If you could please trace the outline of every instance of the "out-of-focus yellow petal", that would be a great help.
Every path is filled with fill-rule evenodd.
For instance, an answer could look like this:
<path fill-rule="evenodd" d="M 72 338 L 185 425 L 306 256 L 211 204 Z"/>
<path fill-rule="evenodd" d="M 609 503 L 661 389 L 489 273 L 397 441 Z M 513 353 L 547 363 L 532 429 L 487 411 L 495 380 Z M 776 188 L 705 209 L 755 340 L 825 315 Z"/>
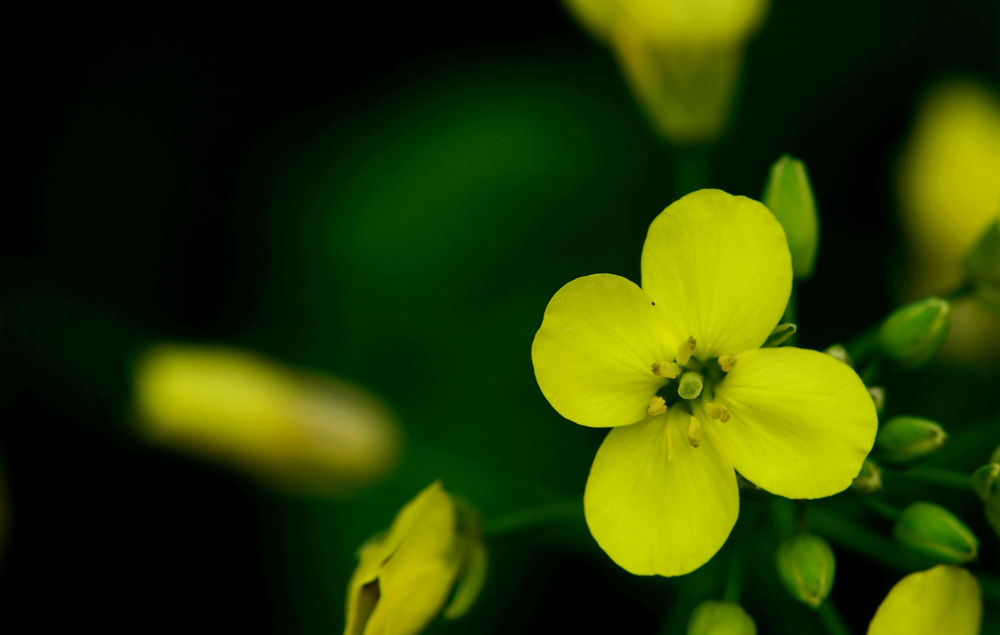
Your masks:
<path fill-rule="evenodd" d="M 877 610 L 868 628 L 867 635 L 979 635 L 982 616 L 982 603 L 980 586 L 977 580 L 965 569 L 951 565 L 939 565 L 931 569 L 907 575 L 892 588 Z"/>
<path fill-rule="evenodd" d="M 576 279 L 560 289 L 547 306 L 541 326 L 535 337 L 532 348 L 532 360 L 539 387 L 550 404 L 564 417 L 584 426 L 602 427 L 626 425 L 642 420 L 646 415 L 648 402 L 666 381 L 652 373 L 652 364 L 673 360 L 679 341 L 664 319 L 662 310 L 635 284 L 621 277 L 607 274 L 598 274 Z"/>
<path fill-rule="evenodd" d="M 628 27 L 645 32 L 649 38 L 662 42 L 734 43 L 741 43 L 758 30 L 766 16 L 769 5 L 769 0 L 620 0 L 625 22 Z"/>
<path fill-rule="evenodd" d="M 143 433 L 152 440 L 239 465 L 288 485 L 310 488 L 356 486 L 384 473 L 394 462 L 398 452 L 399 432 L 391 415 L 374 397 L 351 385 L 326 377 L 294 371 L 248 351 L 219 347 L 170 344 L 162 344 L 144 351 L 135 369 L 135 406 Z"/>
<path fill-rule="evenodd" d="M 1000 211 L 1000 97 L 984 85 L 967 81 L 953 81 L 941 85 L 929 93 L 922 105 L 909 143 L 903 155 L 898 186 L 904 225 L 915 250 L 914 264 L 920 268 L 918 275 L 930 279 L 923 283 L 939 289 L 959 283 L 961 259 Z"/>
<path fill-rule="evenodd" d="M 447 599 L 460 567 L 462 550 L 456 536 L 456 512 L 454 503 L 438 481 L 426 488 L 397 514 L 389 531 L 384 537 L 375 539 L 362 548 L 359 565 L 348 585 L 346 635 L 405 635 L 419 633 L 440 612 Z"/>
<path fill-rule="evenodd" d="M 783 230 L 773 215 L 761 203 L 745 197 L 733 196 L 719 190 L 701 190 L 685 196 L 666 208 L 651 224 L 642 253 L 642 286 L 662 310 L 679 337 L 693 336 L 697 341 L 695 356 L 704 360 L 759 347 L 775 327 L 784 311 L 791 291 L 792 275 L 791 258 Z"/>
<path fill-rule="evenodd" d="M 790 498 L 807 499 L 829 496 L 847 488 L 858 474 L 873 444 L 877 427 L 877 417 L 873 401 L 857 374 L 848 366 L 823 353 L 789 347 L 752 350 L 739 354 L 739 362 L 718 387 L 714 400 L 730 409 L 731 419 L 716 428 L 737 470 L 756 485 L 773 493 Z"/>
<path fill-rule="evenodd" d="M 722 546 L 736 521 L 739 504 L 736 477 L 728 460 L 716 445 L 711 434 L 704 435 L 698 448 L 689 445 L 687 432 L 690 416 L 681 406 L 637 424 L 612 430 L 599 449 L 589 475 L 584 498 L 586 520 L 592 534 L 603 550 L 619 565 L 633 574 L 675 576 L 693 571 L 709 560 Z"/>

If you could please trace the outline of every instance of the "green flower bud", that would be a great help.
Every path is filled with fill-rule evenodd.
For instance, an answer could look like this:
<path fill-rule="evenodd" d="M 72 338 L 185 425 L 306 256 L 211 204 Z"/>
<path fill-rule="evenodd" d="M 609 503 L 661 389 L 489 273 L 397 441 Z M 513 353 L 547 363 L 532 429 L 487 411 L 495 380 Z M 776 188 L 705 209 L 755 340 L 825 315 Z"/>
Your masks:
<path fill-rule="evenodd" d="M 757 631 L 756 626 L 753 620 L 740 605 L 731 602 L 713 601 L 704 601 L 697 606 L 692 613 L 688 626 L 687 635 L 756 635 Z"/>
<path fill-rule="evenodd" d="M 950 304 L 946 301 L 935 297 L 931 297 L 905 306 L 892 313 L 882 325 L 879 334 L 879 344 L 883 353 L 902 367 L 908 369 L 913 369 L 922 366 L 937 354 L 946 339 L 951 321 Z"/>
<path fill-rule="evenodd" d="M 834 344 L 827 348 L 824 352 L 834 358 L 851 367 L 853 367 L 853 362 L 844 346 L 840 344 Z"/>
<path fill-rule="evenodd" d="M 884 387 L 878 386 L 871 386 L 868 390 L 873 400 L 874 406 L 875 404 L 877 414 L 881 415 L 884 408 L 886 396 L 886 391 Z"/>
<path fill-rule="evenodd" d="M 865 495 L 874 493 L 882 489 L 882 470 L 872 459 L 865 459 L 860 472 L 851 484 L 851 489 L 857 493 Z"/>
<path fill-rule="evenodd" d="M 917 555 L 938 562 L 957 564 L 963 564 L 974 560 L 978 553 L 978 539 L 966 525 L 948 510 L 938 505 L 925 502 L 916 502 L 907 507 L 901 514 L 895 525 L 894 532 L 896 539 L 903 547 Z"/>
<path fill-rule="evenodd" d="M 797 325 L 793 323 L 779 323 L 773 330 L 765 342 L 761 347 L 776 347 L 780 346 L 791 339 L 797 331 Z"/>
<path fill-rule="evenodd" d="M 977 294 L 982 301 L 995 310 L 1000 311 L 1000 220 L 996 220 L 988 226 L 968 256 L 965 263 L 966 271 L 976 287 Z"/>
<path fill-rule="evenodd" d="M 1000 463 L 1000 446 L 998 446 L 991 455 L 990 460 L 991 463 Z"/>
<path fill-rule="evenodd" d="M 813 272 L 819 238 L 819 222 L 813 193 L 804 163 L 800 160 L 784 155 L 771 166 L 769 177 L 761 200 L 779 221 L 784 229 L 791 253 L 794 277 L 798 279 L 808 278 Z"/>
<path fill-rule="evenodd" d="M 1000 508 L 1000 463 L 991 463 L 981 467 L 974 472 L 972 476 L 973 487 L 979 497 L 986 503 Z"/>
<path fill-rule="evenodd" d="M 785 540 L 779 547 L 776 554 L 777 570 L 782 583 L 793 598 L 808 605 L 814 609 L 818 608 L 829 594 L 833 584 L 835 572 L 835 557 L 828 543 L 821 537 L 808 534 L 800 534 Z"/>
<path fill-rule="evenodd" d="M 876 454 L 884 463 L 899 467 L 911 465 L 921 461 L 933 454 L 944 445 L 948 438 L 946 433 L 941 426 L 930 420 L 916 417 L 900 416 L 891 419 L 879 427 L 875 443 Z"/>

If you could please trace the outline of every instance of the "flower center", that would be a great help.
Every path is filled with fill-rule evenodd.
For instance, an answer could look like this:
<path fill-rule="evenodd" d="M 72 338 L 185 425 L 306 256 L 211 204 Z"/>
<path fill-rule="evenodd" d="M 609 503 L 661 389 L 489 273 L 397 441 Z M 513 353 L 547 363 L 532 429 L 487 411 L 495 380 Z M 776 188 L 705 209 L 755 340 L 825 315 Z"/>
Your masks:
<path fill-rule="evenodd" d="M 688 337 L 679 347 L 674 360 L 653 363 L 650 370 L 653 374 L 666 380 L 664 384 L 654 397 L 648 402 L 647 413 L 651 416 L 658 416 L 666 413 L 669 408 L 683 408 L 690 414 L 690 424 L 688 430 L 688 438 L 691 445 L 696 448 L 700 445 L 701 431 L 701 422 L 695 414 L 691 404 L 696 400 L 700 400 L 705 412 L 710 418 L 724 423 L 729 421 L 731 415 L 726 407 L 713 401 L 716 387 L 724 380 L 726 374 L 736 366 L 738 360 L 735 355 L 727 354 L 711 360 L 703 361 L 693 356 L 698 344 L 694 337 Z"/>

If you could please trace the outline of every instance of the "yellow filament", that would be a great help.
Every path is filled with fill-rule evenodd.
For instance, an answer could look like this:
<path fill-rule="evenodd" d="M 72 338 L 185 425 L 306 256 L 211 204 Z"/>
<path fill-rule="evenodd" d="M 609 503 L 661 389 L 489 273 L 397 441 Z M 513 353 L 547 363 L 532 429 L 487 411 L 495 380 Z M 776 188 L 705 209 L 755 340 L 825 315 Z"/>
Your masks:
<path fill-rule="evenodd" d="M 688 439 L 691 446 L 696 448 L 700 446 L 701 440 L 702 429 L 700 420 L 696 416 L 691 416 L 689 420 L 688 433 Z"/>

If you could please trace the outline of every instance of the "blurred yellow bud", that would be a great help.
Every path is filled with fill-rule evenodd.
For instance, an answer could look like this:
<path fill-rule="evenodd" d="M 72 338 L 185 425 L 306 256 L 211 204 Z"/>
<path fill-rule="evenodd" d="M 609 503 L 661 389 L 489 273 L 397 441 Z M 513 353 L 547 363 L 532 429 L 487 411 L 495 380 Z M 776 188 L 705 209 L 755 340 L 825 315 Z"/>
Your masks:
<path fill-rule="evenodd" d="M 487 562 L 479 520 L 472 510 L 453 499 L 443 488 L 440 482 L 434 482 L 399 511 L 388 532 L 369 540 L 359 551 L 359 563 L 348 585 L 346 635 L 412 635 L 420 632 L 443 610 L 447 619 L 459 618 L 470 608 L 484 584 Z M 445 609 L 450 594 L 453 598 Z"/>
<path fill-rule="evenodd" d="M 378 400 L 356 387 L 327 377 L 292 370 L 250 352 L 220 347 L 162 344 L 142 352 L 134 371 L 134 403 L 143 434 L 153 441 L 240 466 L 260 476 L 297 488 L 343 489 L 360 485 L 384 474 L 392 467 L 398 454 L 399 431 L 394 419 Z"/>
<path fill-rule="evenodd" d="M 910 244 L 909 284 L 911 297 L 950 290 L 962 283 L 968 255 L 990 225 L 1000 217 L 1000 116 L 1000 96 L 984 84 L 968 80 L 953 80 L 938 85 L 929 92 L 920 105 L 913 130 L 901 158 L 898 187 L 902 223 Z M 1000 351 L 1000 316 L 974 300 L 966 299 L 953 305 L 953 326 L 942 354 L 947 357 L 983 361 L 995 358 Z"/>
<path fill-rule="evenodd" d="M 860 472 L 853 481 L 850 489 L 862 495 L 872 494 L 882 489 L 882 470 L 872 459 L 865 459 Z"/>
<path fill-rule="evenodd" d="M 877 610 L 868 628 L 867 635 L 979 635 L 982 616 L 982 597 L 979 583 L 969 572 L 962 568 L 950 565 L 938 565 L 928 570 L 909 574 L 892 588 Z"/>
<path fill-rule="evenodd" d="M 776 552 L 776 566 L 781 582 L 792 597 L 816 610 L 828 596 L 833 586 L 836 564 L 834 553 L 828 543 L 821 537 L 809 534 L 799 534 L 783 541 Z"/>
<path fill-rule="evenodd" d="M 588 30 L 614 49 L 633 90 L 657 129 L 667 140 L 680 143 L 703 143 L 712 141 L 720 135 L 727 121 L 734 92 L 740 75 L 744 46 L 761 26 L 769 8 L 769 0 L 718 0 L 711 2 L 696 0 L 566 0 L 569 9 Z"/>

